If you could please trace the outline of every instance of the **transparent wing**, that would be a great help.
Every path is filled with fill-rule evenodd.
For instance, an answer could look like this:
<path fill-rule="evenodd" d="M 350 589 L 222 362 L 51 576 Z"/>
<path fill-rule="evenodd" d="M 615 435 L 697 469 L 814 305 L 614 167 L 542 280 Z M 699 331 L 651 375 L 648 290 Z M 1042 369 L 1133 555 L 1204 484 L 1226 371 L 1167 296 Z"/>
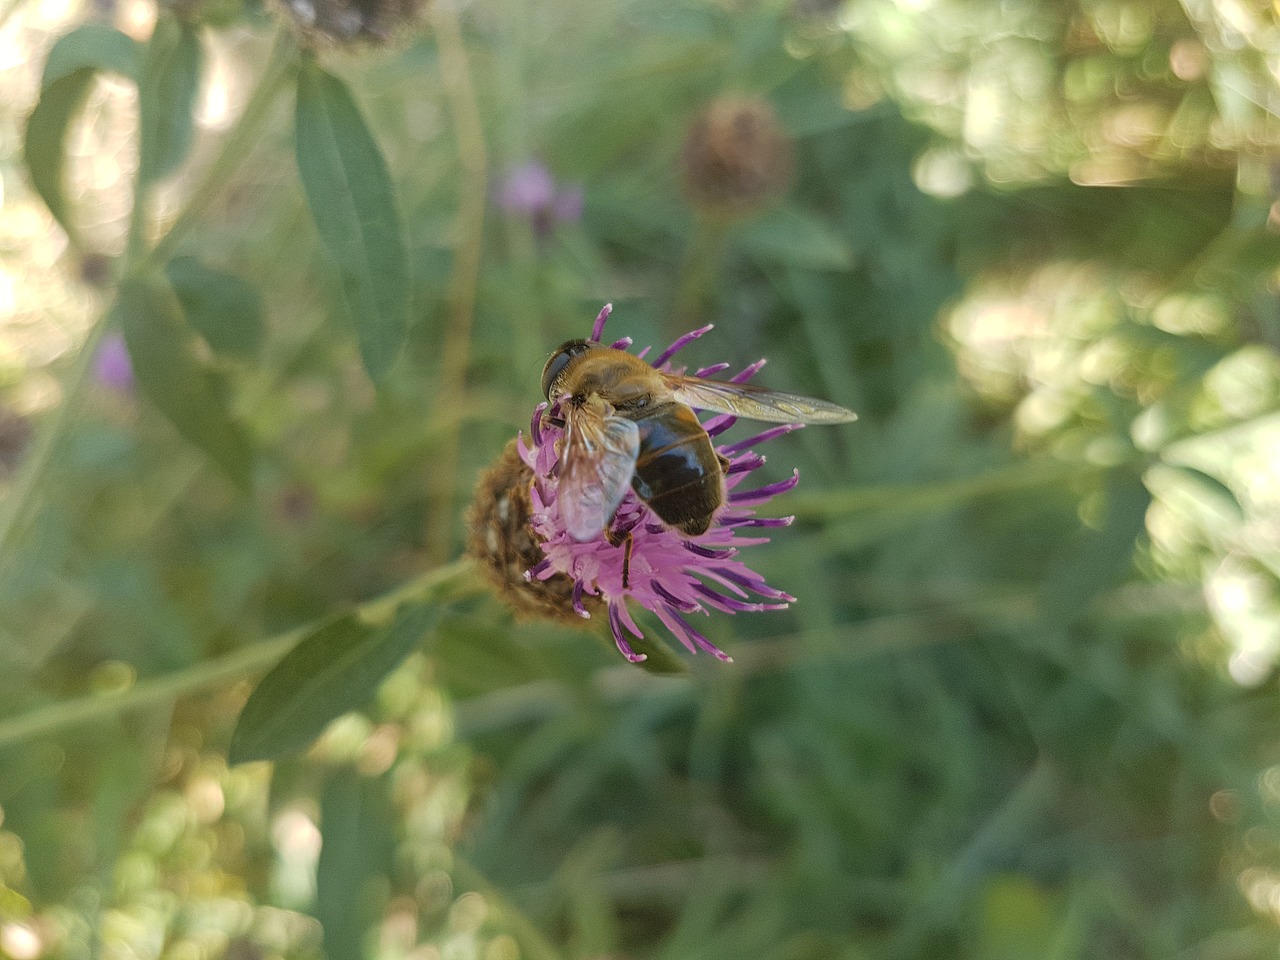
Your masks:
<path fill-rule="evenodd" d="M 559 479 L 558 500 L 562 518 L 571 537 L 581 543 L 593 539 L 606 527 L 629 488 L 640 446 L 639 428 L 632 421 L 583 406 L 570 409 L 566 417 L 566 438 Z"/>
<path fill-rule="evenodd" d="M 760 421 L 786 423 L 836 423 L 857 420 L 856 414 L 839 405 L 822 400 L 769 389 L 749 384 L 741 384 L 669 374 L 664 376 L 676 400 L 692 407 Z"/>

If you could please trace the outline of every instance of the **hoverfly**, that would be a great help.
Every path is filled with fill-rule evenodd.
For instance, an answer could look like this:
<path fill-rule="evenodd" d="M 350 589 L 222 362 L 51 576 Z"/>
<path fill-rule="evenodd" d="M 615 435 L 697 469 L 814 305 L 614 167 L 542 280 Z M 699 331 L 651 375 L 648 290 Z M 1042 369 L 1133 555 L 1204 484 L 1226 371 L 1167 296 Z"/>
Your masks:
<path fill-rule="evenodd" d="M 710 437 L 691 407 L 754 420 L 782 423 L 840 423 L 857 419 L 853 412 L 830 402 L 754 386 L 663 372 L 636 355 L 581 338 L 564 343 L 545 364 L 541 389 L 553 409 L 559 401 L 560 424 L 565 428 L 559 479 L 559 505 L 569 536 L 580 542 L 590 541 L 606 529 L 630 486 L 665 524 L 693 537 L 705 532 L 726 500 L 724 477 L 725 460 L 716 452 Z"/>

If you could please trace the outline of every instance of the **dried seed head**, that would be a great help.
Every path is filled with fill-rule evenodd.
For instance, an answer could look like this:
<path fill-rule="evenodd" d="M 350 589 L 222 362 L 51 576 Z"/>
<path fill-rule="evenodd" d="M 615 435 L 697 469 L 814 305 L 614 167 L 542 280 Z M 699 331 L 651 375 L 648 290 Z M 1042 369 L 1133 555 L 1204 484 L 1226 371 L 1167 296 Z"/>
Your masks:
<path fill-rule="evenodd" d="M 511 440 L 497 459 L 480 477 L 466 519 L 468 535 L 467 553 L 479 561 L 480 567 L 500 594 L 519 616 L 550 619 L 583 627 L 587 623 L 574 609 L 574 580 L 563 572 L 543 580 L 526 577 L 527 572 L 545 560 L 543 550 L 532 529 L 531 485 L 534 477 L 532 469 L 520 458 L 516 440 Z M 591 613 L 603 609 L 605 604 L 598 596 L 579 599 Z"/>
<path fill-rule="evenodd" d="M 789 184 L 793 162 L 792 143 L 782 128 L 771 105 L 758 97 L 727 95 L 718 98 L 693 120 L 687 132 L 681 158 L 683 179 L 686 193 L 694 204 L 712 213 L 723 215 L 740 215 L 756 211 L 781 195 Z"/>
<path fill-rule="evenodd" d="M 305 43 L 311 46 L 343 46 L 366 42 L 377 45 L 390 43 L 409 26 L 418 20 L 425 5 L 424 0 L 277 0 L 277 6 L 295 27 Z"/>

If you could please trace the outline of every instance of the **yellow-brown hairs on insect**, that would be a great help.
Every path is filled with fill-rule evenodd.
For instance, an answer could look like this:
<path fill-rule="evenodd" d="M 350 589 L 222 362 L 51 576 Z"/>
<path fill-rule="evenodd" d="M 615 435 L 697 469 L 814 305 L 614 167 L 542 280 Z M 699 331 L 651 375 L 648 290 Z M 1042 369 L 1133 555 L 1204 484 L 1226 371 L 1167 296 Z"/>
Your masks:
<path fill-rule="evenodd" d="M 589 622 L 575 612 L 572 604 L 573 579 L 560 572 L 545 580 L 526 580 L 524 573 L 545 559 L 542 548 L 530 526 L 532 469 L 521 460 L 514 439 L 478 480 L 472 504 L 465 517 L 468 533 L 467 553 L 478 561 L 478 566 L 518 617 L 548 619 L 583 627 Z M 582 605 L 593 615 L 605 607 L 599 597 L 587 595 L 582 598 Z"/>

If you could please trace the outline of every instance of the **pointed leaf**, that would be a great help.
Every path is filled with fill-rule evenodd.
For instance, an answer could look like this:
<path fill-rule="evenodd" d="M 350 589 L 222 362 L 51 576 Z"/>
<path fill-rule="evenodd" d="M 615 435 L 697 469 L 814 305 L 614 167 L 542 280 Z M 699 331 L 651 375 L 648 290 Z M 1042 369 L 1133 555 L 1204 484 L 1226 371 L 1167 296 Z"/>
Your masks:
<path fill-rule="evenodd" d="M 222 380 L 196 356 L 194 339 L 181 321 L 181 307 L 171 288 L 161 279 L 130 278 L 122 285 L 114 311 L 115 321 L 123 331 L 137 383 L 148 400 L 175 425 L 184 438 L 202 449 L 242 488 L 248 488 L 253 450 L 248 435 L 232 418 L 226 406 Z"/>
<path fill-rule="evenodd" d="M 389 874 L 394 854 L 393 812 L 388 799 L 386 781 L 361 776 L 353 769 L 343 768 L 334 771 L 329 777 L 320 796 L 320 823 L 322 843 L 316 874 L 315 918 L 322 924 L 324 952 L 329 958 L 358 958 L 365 955 L 364 938 L 384 905 L 386 884 L 380 892 L 375 882 Z"/>
<path fill-rule="evenodd" d="M 1145 528 L 1145 520 L 1151 497 L 1139 472 L 1118 468 L 1110 472 L 1105 483 L 1106 505 L 1102 529 L 1082 531 L 1072 544 L 1065 545 L 1049 573 L 1045 586 L 1045 604 L 1050 618 L 1058 623 L 1073 620 L 1097 594 L 1123 581 L 1132 568 L 1135 547 Z"/>
<path fill-rule="evenodd" d="M 261 300 L 255 288 L 240 277 L 204 265 L 195 257 L 179 257 L 169 262 L 164 270 L 183 309 L 188 324 L 199 333 L 214 351 L 232 356 L 247 358 L 256 355 L 262 344 L 264 329 Z"/>
<path fill-rule="evenodd" d="M 641 638 L 631 638 L 629 642 L 636 653 L 644 654 L 646 659 L 636 664 L 641 670 L 658 675 L 676 675 L 688 673 L 690 668 L 686 658 L 682 657 L 664 642 L 656 637 L 652 632 Z M 610 637 L 597 634 L 597 638 L 613 653 L 613 644 Z"/>
<path fill-rule="evenodd" d="M 59 223 L 74 241 L 77 235 L 71 222 L 64 192 L 65 142 L 68 128 L 83 104 L 96 71 L 110 71 L 136 80 L 141 46 L 124 34 L 102 24 L 86 24 L 62 36 L 50 50 L 43 73 L 40 99 L 28 120 L 23 143 L 25 162 L 34 187 Z"/>
<path fill-rule="evenodd" d="M 447 616 L 438 624 L 433 645 L 433 670 L 437 681 L 455 697 L 471 697 L 491 692 L 496 689 L 514 686 L 545 674 L 531 645 L 517 641 L 509 629 L 501 629 L 490 620 Z"/>
<path fill-rule="evenodd" d="M 57 80 L 43 89 L 38 103 L 28 119 L 23 144 L 24 159 L 33 186 L 57 221 L 74 241 L 78 234 L 71 220 L 64 191 L 65 143 L 67 131 L 72 120 L 81 108 L 93 80 L 94 71 L 86 68 L 74 72 Z"/>
<path fill-rule="evenodd" d="M 393 187 L 386 164 L 358 109 L 342 81 L 311 63 L 301 71 L 296 106 L 296 158 L 308 205 L 320 235 L 337 268 L 348 316 L 356 331 L 365 368 L 371 377 L 379 380 L 395 361 L 406 333 L 409 289 L 407 258 Z"/>
<path fill-rule="evenodd" d="M 1199 499 L 1212 504 L 1237 523 L 1245 520 L 1245 511 L 1234 491 L 1219 478 L 1188 464 L 1168 464 L 1170 468 L 1182 476 L 1184 482 L 1195 490 Z"/>
<path fill-rule="evenodd" d="M 141 135 L 139 181 L 145 184 L 153 183 L 173 173 L 187 157 L 193 138 L 193 114 L 200 81 L 202 50 L 195 28 L 164 17 L 157 23 L 146 51 L 139 82 L 139 102 Z"/>
<path fill-rule="evenodd" d="M 47 87 L 83 69 L 113 72 L 137 80 L 141 46 L 129 36 L 104 24 L 90 23 L 76 28 L 59 38 L 50 50 L 43 71 L 41 85 Z"/>
<path fill-rule="evenodd" d="M 374 694 L 382 680 L 418 646 L 437 621 L 442 608 L 434 605 L 402 607 L 388 626 L 374 628 L 350 614 L 323 625 L 302 639 L 262 680 L 245 705 L 230 743 L 229 760 L 234 763 L 277 758 L 306 748 L 337 716 L 364 705 Z"/>
<path fill-rule="evenodd" d="M 96 769 L 84 771 L 87 779 L 92 778 L 95 785 L 90 811 L 94 866 L 100 876 L 110 876 L 129 834 L 130 813 L 152 789 L 159 756 L 158 752 L 144 748 L 138 741 L 124 737 L 107 725 L 112 735 L 104 736 L 96 757 Z"/>

